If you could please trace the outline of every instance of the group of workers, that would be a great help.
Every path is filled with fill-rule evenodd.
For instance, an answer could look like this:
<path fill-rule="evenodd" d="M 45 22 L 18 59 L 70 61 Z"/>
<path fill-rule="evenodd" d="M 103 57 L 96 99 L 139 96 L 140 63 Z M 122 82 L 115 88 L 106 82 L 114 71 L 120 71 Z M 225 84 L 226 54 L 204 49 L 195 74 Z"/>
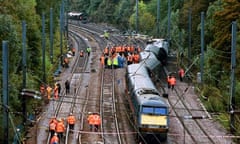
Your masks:
<path fill-rule="evenodd" d="M 139 53 L 141 52 L 141 48 L 139 47 L 135 47 L 132 45 L 129 46 L 125 45 L 123 46 L 107 46 L 103 51 L 103 53 L 100 58 L 100 62 L 102 67 L 109 68 L 123 68 L 125 65 L 126 64 L 128 65 L 134 63 L 139 63 L 140 58 Z"/>
<path fill-rule="evenodd" d="M 56 100 L 58 99 L 61 93 L 61 84 L 58 82 L 56 82 L 53 87 L 53 89 L 50 85 L 42 84 L 40 86 L 40 92 L 42 96 L 47 96 L 47 99 L 50 100 L 52 96 L 53 95 Z M 65 84 L 65 90 L 66 94 L 69 94 L 70 92 L 70 81 L 68 80 L 66 80 L 64 84 Z"/>
<path fill-rule="evenodd" d="M 59 144 L 61 139 L 63 139 L 63 135 L 66 129 L 65 126 L 64 121 L 65 120 L 61 118 L 57 119 L 54 115 L 54 117 L 52 117 L 49 123 L 49 130 L 51 134 L 51 140 L 50 144 Z M 98 130 L 101 124 L 101 118 L 99 113 L 96 113 L 88 112 L 87 120 L 90 127 L 90 131 L 98 132 Z M 72 132 L 74 131 L 74 126 L 76 122 L 76 119 L 72 112 L 70 113 L 66 120 L 67 120 L 67 124 L 69 125 L 69 131 Z"/>
<path fill-rule="evenodd" d="M 99 113 L 95 113 L 89 112 L 88 115 L 87 120 L 90 127 L 90 131 L 92 131 L 97 132 L 101 123 L 101 119 Z"/>
<path fill-rule="evenodd" d="M 51 99 L 53 93 L 55 99 L 58 99 L 61 92 L 61 84 L 59 83 L 55 83 L 53 87 L 53 89 L 50 85 L 42 84 L 40 86 L 40 92 L 42 96 L 45 96 L 46 95 L 48 100 Z"/>
<path fill-rule="evenodd" d="M 173 74 L 169 74 L 167 78 L 168 86 L 169 89 L 170 87 L 173 91 L 175 84 L 176 86 L 176 78 Z M 178 75 L 181 82 L 183 81 L 183 78 L 185 74 L 185 72 L 183 68 L 180 68 L 178 72 Z"/>
<path fill-rule="evenodd" d="M 58 119 L 57 121 L 56 117 L 52 117 L 49 123 L 49 130 L 51 134 L 51 142 L 49 143 L 54 144 L 59 144 L 60 141 L 63 137 L 63 132 L 64 134 L 66 127 L 65 129 L 64 119 Z M 75 116 L 74 116 L 71 112 L 67 118 L 67 124 L 68 122 L 70 132 L 73 132 L 74 131 L 74 127 L 76 120 Z"/>

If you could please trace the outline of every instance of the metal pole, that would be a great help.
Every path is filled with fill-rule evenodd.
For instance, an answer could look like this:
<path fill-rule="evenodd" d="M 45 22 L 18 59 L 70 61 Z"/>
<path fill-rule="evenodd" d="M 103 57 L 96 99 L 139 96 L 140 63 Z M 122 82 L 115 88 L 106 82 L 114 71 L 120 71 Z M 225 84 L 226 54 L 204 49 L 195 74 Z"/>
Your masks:
<path fill-rule="evenodd" d="M 159 38 L 159 28 L 160 30 L 159 26 L 160 22 L 159 23 L 160 19 L 160 0 L 158 0 L 157 3 L 157 35 Z"/>
<path fill-rule="evenodd" d="M 191 57 L 191 42 L 192 44 L 191 40 L 192 42 L 191 36 L 192 24 L 191 19 L 192 21 L 192 11 L 190 7 L 189 9 L 188 22 L 189 22 L 188 29 L 188 41 L 189 39 L 188 44 L 188 58 L 190 61 Z"/>
<path fill-rule="evenodd" d="M 136 33 L 138 33 L 138 0 L 136 0 Z"/>
<path fill-rule="evenodd" d="M 63 41 L 62 36 L 62 32 L 63 18 L 63 9 L 62 11 L 63 7 L 63 4 L 61 4 L 60 9 L 60 49 L 61 59 L 61 63 L 63 59 L 62 58 L 63 51 L 62 48 L 62 39 Z"/>
<path fill-rule="evenodd" d="M 170 32 L 171 24 L 171 0 L 168 0 L 168 32 L 167 30 L 168 41 L 172 40 L 171 39 L 171 30 Z"/>
<path fill-rule="evenodd" d="M 234 117 L 235 103 L 236 105 L 235 100 L 235 82 L 236 84 L 235 77 L 236 60 L 236 39 L 237 25 L 235 20 L 233 23 L 232 21 L 232 37 L 231 46 L 232 44 L 231 53 L 231 80 L 230 97 L 230 129 L 231 133 L 234 133 L 235 131 L 235 122 Z"/>
<path fill-rule="evenodd" d="M 42 64 L 43 78 L 43 82 L 46 83 L 46 78 L 45 63 L 45 16 L 43 12 L 42 15 Z"/>
<path fill-rule="evenodd" d="M 3 142 L 4 144 L 8 144 L 9 135 L 9 128 L 8 130 L 9 124 L 9 112 L 8 108 L 9 100 L 8 80 L 8 43 L 7 41 L 3 41 L 2 44 L 2 65 L 3 63 L 2 69 L 3 67 L 2 73 L 3 85 Z"/>
<path fill-rule="evenodd" d="M 204 80 L 203 82 L 204 68 L 204 12 L 201 12 L 201 61 L 200 65 L 201 71 L 201 84 L 203 84 Z"/>
<path fill-rule="evenodd" d="M 22 66 L 23 74 L 22 89 L 26 88 L 26 66 L 27 68 L 26 61 L 26 21 L 22 21 Z M 26 110 L 26 99 L 23 95 L 22 98 L 22 104 L 23 120 L 23 124 L 25 124 L 27 119 L 26 120 L 27 115 Z"/>
<path fill-rule="evenodd" d="M 51 64 L 53 64 L 53 10 L 54 9 L 50 8 L 50 54 Z"/>

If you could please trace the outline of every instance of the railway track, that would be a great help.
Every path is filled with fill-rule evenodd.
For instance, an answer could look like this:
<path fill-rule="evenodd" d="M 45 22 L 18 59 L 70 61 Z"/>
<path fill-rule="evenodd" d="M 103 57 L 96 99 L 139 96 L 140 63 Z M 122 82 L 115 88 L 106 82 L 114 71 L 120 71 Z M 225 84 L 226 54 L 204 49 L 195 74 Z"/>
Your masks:
<path fill-rule="evenodd" d="M 102 122 L 101 126 L 103 142 L 106 144 L 111 143 L 117 144 L 121 144 L 122 143 L 121 136 L 119 129 L 119 123 L 117 115 L 116 103 L 115 90 L 115 70 L 113 69 L 104 69 L 102 73 L 102 81 L 100 107 L 100 114 L 102 118 Z"/>
<path fill-rule="evenodd" d="M 204 119 L 208 117 L 204 111 L 203 109 L 196 109 L 194 110 L 193 106 L 189 105 L 192 103 L 187 103 L 185 99 L 185 95 L 192 86 L 187 84 L 182 83 L 178 81 L 177 83 L 178 83 L 174 89 L 174 90 L 169 89 L 165 91 L 168 91 L 169 96 L 168 98 L 171 109 L 170 114 L 171 116 L 177 118 L 178 120 L 181 124 L 182 130 L 181 141 L 184 143 L 203 143 L 214 144 L 216 143 L 214 139 L 206 132 L 204 127 L 200 124 Z M 167 73 L 175 71 L 174 70 L 174 65 L 175 63 L 174 58 L 170 58 L 168 63 L 169 63 L 168 69 L 166 68 L 165 67 L 165 72 Z"/>
<path fill-rule="evenodd" d="M 54 116 L 58 118 L 66 118 L 71 112 L 75 115 L 77 119 L 74 131 L 70 130 L 66 122 L 65 121 L 66 131 L 64 134 L 64 139 L 61 140 L 61 143 L 65 143 L 78 144 L 89 142 L 99 142 L 116 141 L 116 137 L 119 137 L 119 143 L 124 143 L 122 142 L 121 133 L 123 136 L 123 129 L 120 133 L 119 125 L 118 124 L 122 122 L 118 120 L 118 115 L 117 117 L 118 110 L 116 110 L 116 105 L 111 107 L 112 111 L 110 115 L 109 110 L 105 109 L 107 102 L 105 97 L 104 100 L 101 100 L 104 109 L 102 113 L 100 110 L 99 97 L 93 95 L 98 95 L 97 84 L 97 79 L 94 80 L 93 77 L 97 77 L 98 73 L 98 66 L 96 61 L 99 61 L 99 57 L 101 53 L 107 44 L 110 43 L 118 45 L 123 43 L 125 39 L 120 36 L 114 36 L 107 40 L 100 36 L 101 31 L 95 32 L 90 27 L 86 28 L 82 28 L 74 26 L 70 26 L 69 33 L 70 37 L 75 37 L 73 40 L 76 48 L 76 52 L 74 60 L 69 68 L 64 70 L 59 82 L 63 86 L 66 79 L 68 79 L 71 83 L 71 93 L 67 96 L 63 90 L 61 93 L 61 97 L 57 100 L 54 99 L 50 101 L 49 108 L 46 112 L 47 117 L 48 121 L 50 117 Z M 86 119 L 88 111 L 93 111 L 101 113 L 104 117 L 103 120 L 107 120 L 111 119 L 113 126 L 109 127 L 102 128 L 100 129 L 104 131 L 101 133 L 90 133 L 87 125 L 86 124 Z M 92 52 L 90 56 L 79 57 L 79 51 L 84 50 L 88 46 L 92 47 Z M 41 140 L 45 136 L 40 136 L 41 138 L 37 138 L 37 143 L 49 143 L 50 139 L 50 135 L 48 133 L 44 140 Z M 45 125 L 48 129 L 48 122 L 44 122 L 37 125 Z M 117 98 L 113 97 L 111 104 L 117 102 Z M 102 121 L 103 126 L 109 124 Z M 92 139 L 91 135 L 92 136 L 96 136 L 96 139 Z M 37 133 L 47 133 L 42 131 Z M 114 87 L 114 79 L 113 81 L 113 89 Z M 99 109 L 95 107 L 99 105 Z M 113 134 L 115 138 L 112 138 Z"/>
<path fill-rule="evenodd" d="M 83 58 L 80 58 L 80 57 L 76 55 L 75 58 L 76 58 L 73 65 L 72 70 L 68 75 L 67 78 L 69 81 L 72 88 L 70 89 L 72 89 L 70 94 L 66 94 L 64 90 L 61 95 L 63 95 L 57 100 L 53 100 L 52 102 L 54 114 L 54 117 L 59 118 L 57 119 L 63 118 L 67 118 L 67 117 L 70 113 L 74 113 L 74 115 L 76 114 L 75 105 L 77 101 L 77 96 L 78 98 L 77 92 L 80 91 L 81 87 L 80 83 L 82 83 L 81 78 L 81 74 L 78 73 L 84 72 L 85 68 L 86 70 L 87 60 L 87 56 Z M 67 127 L 66 132 L 65 139 L 61 139 L 61 141 L 67 144 L 68 143 L 74 143 L 74 139 L 75 141 L 77 140 L 73 138 L 75 133 L 74 132 L 71 136 L 70 133 L 69 127 L 66 122 L 65 124 Z M 50 143 L 51 136 L 50 133 L 48 134 L 47 143 Z M 77 41 L 80 39 L 76 39 L 78 36 L 75 35 L 75 41 Z M 77 126 L 74 130 L 79 131 L 78 127 Z M 78 48 L 80 47 L 78 46 L 77 46 Z"/>

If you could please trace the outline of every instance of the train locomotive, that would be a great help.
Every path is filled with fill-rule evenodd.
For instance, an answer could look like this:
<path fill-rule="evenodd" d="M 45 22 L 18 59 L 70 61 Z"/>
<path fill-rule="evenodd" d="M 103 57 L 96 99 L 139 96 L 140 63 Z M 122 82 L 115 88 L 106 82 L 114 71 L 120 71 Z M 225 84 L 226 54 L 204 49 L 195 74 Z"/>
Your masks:
<path fill-rule="evenodd" d="M 166 62 L 168 51 L 168 46 L 165 40 L 159 39 L 157 42 L 158 46 L 154 44 L 156 41 L 150 44 L 148 44 L 144 51 L 140 52 L 140 59 L 141 59 L 140 63 L 128 65 L 126 77 L 127 77 L 127 85 L 131 103 L 131 109 L 133 113 L 133 118 L 138 130 L 137 138 L 139 141 L 151 143 L 157 139 L 157 141 L 164 141 L 167 139 L 167 135 L 169 126 L 169 107 L 164 97 L 160 93 L 156 87 L 152 80 L 154 71 L 158 71 L 162 66 L 162 61 Z M 161 46 L 159 45 L 163 42 L 165 45 L 164 49 L 161 44 Z"/>

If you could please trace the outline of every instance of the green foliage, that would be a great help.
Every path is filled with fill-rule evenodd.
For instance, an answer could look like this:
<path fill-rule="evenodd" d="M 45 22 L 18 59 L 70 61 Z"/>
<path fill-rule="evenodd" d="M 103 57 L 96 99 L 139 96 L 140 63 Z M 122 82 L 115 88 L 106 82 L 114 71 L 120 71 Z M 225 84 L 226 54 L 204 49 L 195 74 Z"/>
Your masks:
<path fill-rule="evenodd" d="M 223 104 L 224 99 L 220 92 L 217 88 L 213 87 L 205 86 L 202 91 L 202 92 L 201 96 L 202 95 L 208 98 L 208 100 L 209 101 L 205 102 L 207 110 L 211 112 L 222 112 L 226 110 L 226 105 Z"/>

